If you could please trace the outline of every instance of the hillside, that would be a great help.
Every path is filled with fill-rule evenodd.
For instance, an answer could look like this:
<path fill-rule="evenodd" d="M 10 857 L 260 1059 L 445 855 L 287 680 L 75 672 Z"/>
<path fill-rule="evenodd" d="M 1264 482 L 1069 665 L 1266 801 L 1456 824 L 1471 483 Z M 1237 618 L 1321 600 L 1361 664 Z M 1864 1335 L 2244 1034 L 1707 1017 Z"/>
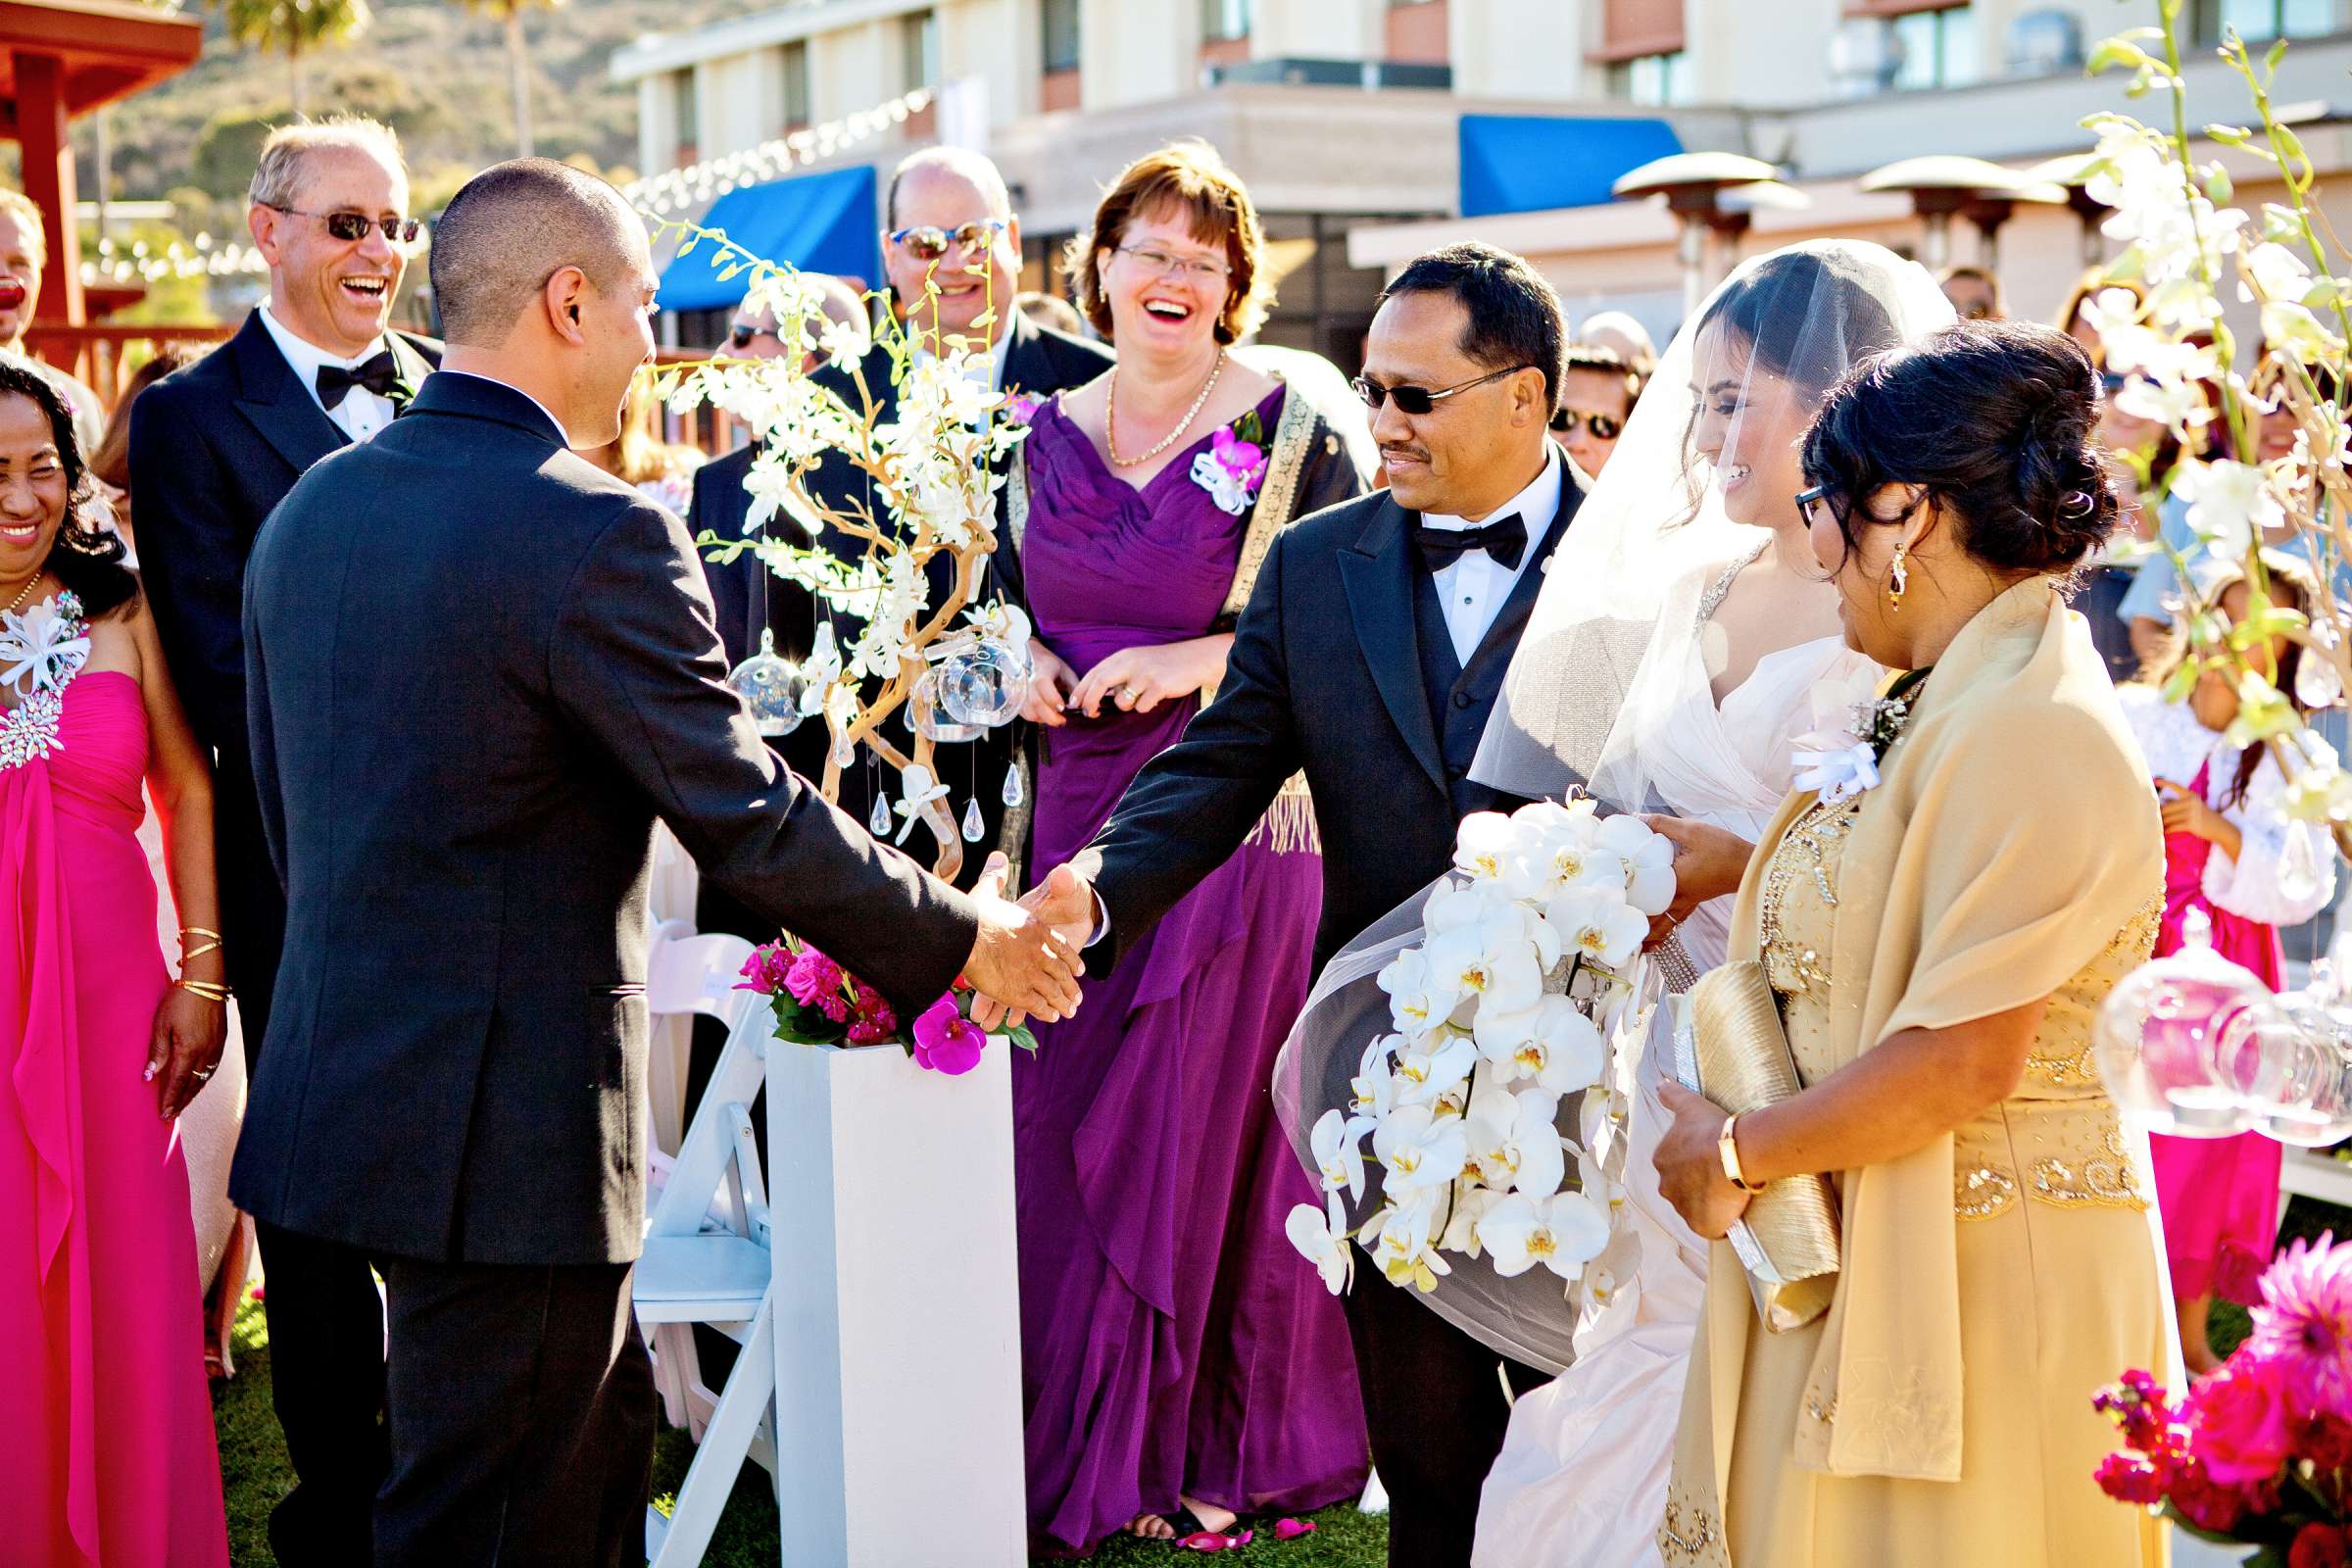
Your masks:
<path fill-rule="evenodd" d="M 317 115 L 336 108 L 372 114 L 396 125 L 407 144 L 420 210 L 484 165 L 514 151 L 506 59 L 499 24 L 452 0 L 373 0 L 374 24 L 353 46 L 319 54 L 306 63 L 306 109 Z M 285 59 L 237 47 L 224 36 L 218 16 L 206 13 L 206 54 L 190 72 L 112 111 L 114 192 L 123 199 L 158 198 L 193 187 L 232 200 L 248 176 L 259 125 L 290 119 L 290 78 Z M 609 81 L 606 63 L 616 48 L 647 31 L 687 29 L 710 21 L 771 9 L 779 0 L 571 0 L 560 10 L 525 14 L 536 82 L 533 105 L 536 151 L 558 157 L 583 155 L 605 171 L 636 163 L 635 89 Z M 86 119 L 75 127 L 83 192 L 94 190 L 94 129 Z"/>

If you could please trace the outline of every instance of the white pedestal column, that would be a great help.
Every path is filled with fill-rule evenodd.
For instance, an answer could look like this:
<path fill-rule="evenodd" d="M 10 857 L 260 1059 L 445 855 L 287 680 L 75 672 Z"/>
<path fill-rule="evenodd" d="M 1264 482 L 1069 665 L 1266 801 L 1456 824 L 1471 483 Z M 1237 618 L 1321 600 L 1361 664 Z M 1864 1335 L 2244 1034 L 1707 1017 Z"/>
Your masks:
<path fill-rule="evenodd" d="M 1026 1560 L 1008 1046 L 992 1042 L 975 1071 L 956 1078 L 921 1070 L 897 1047 L 840 1051 L 777 1044 L 769 1077 L 769 1195 L 773 1229 L 778 1511 L 784 1563 L 868 1568 L 925 1565 L 1019 1568 Z"/>

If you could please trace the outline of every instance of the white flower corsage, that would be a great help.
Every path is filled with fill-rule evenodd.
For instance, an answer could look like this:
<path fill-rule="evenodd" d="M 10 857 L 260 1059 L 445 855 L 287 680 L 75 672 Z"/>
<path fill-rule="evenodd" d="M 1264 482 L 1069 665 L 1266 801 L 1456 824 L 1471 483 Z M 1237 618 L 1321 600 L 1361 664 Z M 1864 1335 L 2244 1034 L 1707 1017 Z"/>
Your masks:
<path fill-rule="evenodd" d="M 1816 793 L 1825 805 L 1839 806 L 1878 786 L 1885 758 L 1911 717 L 1913 697 L 1927 673 L 1926 669 L 1903 673 L 1883 696 L 1855 696 L 1855 681 L 1832 682 L 1813 693 L 1815 729 L 1795 738 L 1792 751 L 1793 788 Z M 1835 718 L 1842 707 L 1842 723 Z"/>
<path fill-rule="evenodd" d="M 38 692 L 59 693 L 87 661 L 90 645 L 77 598 L 69 589 L 21 612 L 0 612 L 0 682 L 25 696 Z"/>
<path fill-rule="evenodd" d="M 1240 516 L 1253 504 L 1269 465 L 1262 439 L 1263 432 L 1254 410 L 1232 426 L 1219 428 L 1212 437 L 1211 449 L 1196 456 L 1190 471 L 1191 478 L 1209 493 L 1217 506 L 1229 514 Z"/>

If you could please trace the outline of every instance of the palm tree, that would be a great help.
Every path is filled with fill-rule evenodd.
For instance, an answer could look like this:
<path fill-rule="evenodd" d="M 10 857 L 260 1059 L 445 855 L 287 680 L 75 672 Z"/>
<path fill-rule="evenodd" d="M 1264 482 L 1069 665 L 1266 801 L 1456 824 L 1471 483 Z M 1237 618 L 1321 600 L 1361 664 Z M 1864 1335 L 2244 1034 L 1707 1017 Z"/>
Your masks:
<path fill-rule="evenodd" d="M 530 115 L 528 50 L 522 24 L 522 14 L 529 9 L 559 9 L 566 0 L 463 0 L 469 11 L 486 11 L 501 21 L 504 30 L 509 66 L 517 157 L 533 156 L 533 141 Z"/>
<path fill-rule="evenodd" d="M 268 51 L 281 51 L 288 57 L 292 109 L 298 116 L 304 111 L 304 63 L 306 54 L 321 48 L 348 43 L 365 30 L 372 19 L 367 0 L 208 0 L 223 13 L 228 33 L 237 42 Z"/>

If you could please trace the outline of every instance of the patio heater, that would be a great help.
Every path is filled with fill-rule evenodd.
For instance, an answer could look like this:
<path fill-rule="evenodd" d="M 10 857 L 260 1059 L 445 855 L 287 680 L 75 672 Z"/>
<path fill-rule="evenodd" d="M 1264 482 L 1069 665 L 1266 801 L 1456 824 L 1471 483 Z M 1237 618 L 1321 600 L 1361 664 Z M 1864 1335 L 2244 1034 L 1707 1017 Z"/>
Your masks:
<path fill-rule="evenodd" d="M 1988 269 L 1997 269 L 1998 231 L 2021 202 L 2060 205 L 2068 201 L 2064 187 L 2050 181 L 2029 179 L 2020 172 L 1983 159 L 1952 155 L 1937 155 L 1901 160 L 1866 173 L 1856 182 L 1862 191 L 1907 193 L 1924 226 L 1920 261 L 1933 271 L 1950 265 L 1950 220 L 1956 215 L 1964 217 L 1980 231 L 1979 263 Z"/>
<path fill-rule="evenodd" d="M 1686 315 L 1697 309 L 1710 285 L 1706 252 L 1708 234 L 1717 235 L 1732 254 L 1750 224 L 1753 211 L 1761 207 L 1794 209 L 1811 205 L 1808 196 L 1780 180 L 1774 166 L 1747 156 L 1717 152 L 1675 154 L 1641 166 L 1620 176 L 1611 187 L 1617 199 L 1638 200 L 1661 195 L 1679 222 L 1678 256 L 1683 271 Z"/>

